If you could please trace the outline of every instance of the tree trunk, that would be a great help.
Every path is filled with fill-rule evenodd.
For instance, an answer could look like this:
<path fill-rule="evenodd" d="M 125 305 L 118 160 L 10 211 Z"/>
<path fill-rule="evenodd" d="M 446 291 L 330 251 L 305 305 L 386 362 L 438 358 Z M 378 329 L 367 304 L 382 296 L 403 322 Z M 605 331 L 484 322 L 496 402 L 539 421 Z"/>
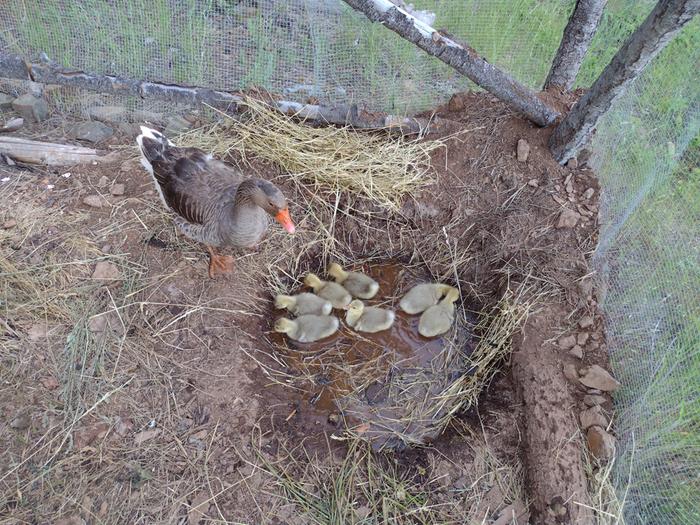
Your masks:
<path fill-rule="evenodd" d="M 581 148 L 588 142 L 600 118 L 609 110 L 614 100 L 624 92 L 631 81 L 635 80 L 653 58 L 667 45 L 674 35 L 700 11 L 700 0 L 660 0 L 643 23 L 627 40 L 590 89 L 579 101 L 557 127 L 550 138 L 549 145 L 552 152 L 557 161 L 563 164 L 576 155 Z"/>
<path fill-rule="evenodd" d="M 18 55 L 0 55 L 0 77 L 15 78 L 50 84 L 67 86 L 110 94 L 135 96 L 144 99 L 158 99 L 191 106 L 206 104 L 219 109 L 237 112 L 246 109 L 238 106 L 246 98 L 242 95 L 199 87 L 191 87 L 138 80 L 108 75 L 102 75 L 67 69 L 45 58 L 42 63 L 28 63 Z M 454 122 L 446 119 L 401 117 L 380 112 L 369 112 L 361 109 L 354 105 L 326 106 L 270 99 L 266 101 L 286 115 L 317 123 L 326 124 L 346 125 L 359 129 L 396 131 L 401 133 L 425 135 L 429 133 L 442 133 L 451 129 Z"/>
<path fill-rule="evenodd" d="M 481 57 L 468 45 L 459 43 L 402 10 L 387 0 L 343 0 L 350 6 L 366 15 L 372 22 L 380 22 L 385 26 L 468 77 L 471 80 L 511 106 L 540 126 L 547 126 L 557 118 L 558 113 L 540 100 L 536 94 Z"/>
<path fill-rule="evenodd" d="M 551 69 L 544 85 L 544 90 L 556 86 L 569 91 L 573 85 L 591 41 L 597 30 L 607 0 L 577 0 L 575 7 L 564 31 L 560 45 L 553 61 Z"/>

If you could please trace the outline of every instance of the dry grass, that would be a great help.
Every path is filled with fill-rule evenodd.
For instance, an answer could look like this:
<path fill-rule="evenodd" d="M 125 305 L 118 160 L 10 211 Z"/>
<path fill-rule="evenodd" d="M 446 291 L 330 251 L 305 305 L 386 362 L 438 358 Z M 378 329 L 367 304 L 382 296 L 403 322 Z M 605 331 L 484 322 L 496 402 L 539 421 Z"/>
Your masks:
<path fill-rule="evenodd" d="M 586 443 L 582 441 L 581 445 L 583 452 L 583 462 L 588 481 L 589 497 L 591 502 L 591 506 L 597 525 L 625 525 L 623 512 L 626 494 L 620 500 L 612 478 L 615 465 L 614 459 L 602 464 L 588 453 Z"/>
<path fill-rule="evenodd" d="M 361 194 L 391 210 L 398 210 L 403 198 L 431 182 L 430 153 L 445 145 L 441 140 L 429 141 L 399 137 L 393 139 L 382 133 L 359 133 L 347 127 L 311 127 L 281 114 L 263 102 L 250 97 L 244 102 L 249 110 L 242 119 L 233 118 L 221 112 L 222 122 L 210 128 L 198 130 L 184 135 L 180 141 L 184 145 L 195 146 L 224 157 L 233 151 L 240 153 L 243 157 L 254 156 L 274 163 L 296 181 L 304 181 L 312 192 L 322 189 L 327 193 Z"/>
<path fill-rule="evenodd" d="M 252 445 L 256 456 L 250 461 L 268 474 L 280 489 L 286 501 L 294 505 L 300 514 L 295 522 L 318 525 L 441 524 L 483 523 L 490 516 L 509 511 L 507 505 L 516 502 L 524 503 L 522 468 L 518 465 L 508 466 L 497 459 L 486 438 L 461 425 L 455 430 L 464 441 L 465 456 L 470 458 L 466 464 L 457 465 L 433 449 L 426 450 L 427 466 L 399 463 L 388 456 L 376 455 L 364 440 L 350 439 L 341 456 L 330 447 L 324 457 L 312 456 L 303 446 L 281 443 L 275 455 L 264 451 L 259 437 Z"/>

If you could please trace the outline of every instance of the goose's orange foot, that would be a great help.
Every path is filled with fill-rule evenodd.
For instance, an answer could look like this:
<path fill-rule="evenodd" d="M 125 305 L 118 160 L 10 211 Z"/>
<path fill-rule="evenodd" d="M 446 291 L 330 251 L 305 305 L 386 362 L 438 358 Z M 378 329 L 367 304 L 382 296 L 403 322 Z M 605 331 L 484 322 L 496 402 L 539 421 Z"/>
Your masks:
<path fill-rule="evenodd" d="M 222 274 L 224 275 L 232 273 L 234 264 L 234 258 L 228 255 L 224 256 L 215 254 L 211 247 L 207 247 L 210 255 L 209 274 L 210 278 L 214 278 L 218 275 Z"/>

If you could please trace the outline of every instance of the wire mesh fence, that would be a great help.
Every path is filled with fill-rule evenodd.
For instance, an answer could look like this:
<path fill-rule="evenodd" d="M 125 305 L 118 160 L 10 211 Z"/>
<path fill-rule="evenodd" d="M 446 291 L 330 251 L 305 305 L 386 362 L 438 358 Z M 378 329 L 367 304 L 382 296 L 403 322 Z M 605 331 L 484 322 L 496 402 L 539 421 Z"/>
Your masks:
<path fill-rule="evenodd" d="M 700 417 L 700 185 L 700 24 L 696 20 L 682 31 L 606 117 L 594 139 L 592 160 L 604 189 L 601 241 L 595 259 L 606 294 L 601 301 L 609 319 L 608 336 L 613 368 L 624 386 L 616 398 L 617 426 L 621 448 L 616 466 L 618 494 L 625 498 L 627 523 L 699 523 Z M 42 52 L 63 65 L 97 73 L 230 90 L 260 86 L 294 101 L 317 100 L 326 104 L 355 103 L 396 114 L 416 112 L 443 101 L 454 92 L 474 87 L 466 79 L 379 25 L 372 24 L 338 0 L 131 0 L 127 1 L 9 0 L 0 4 L 0 52 L 16 53 L 35 61 Z M 467 41 L 486 58 L 534 89 L 542 85 L 574 0 L 464 0 L 414 0 L 416 7 L 436 14 L 435 26 Z M 651 10 L 651 1 L 609 0 L 601 26 L 579 75 L 578 86 L 587 86 L 600 72 L 625 38 Z M 111 102 L 104 95 L 64 92 L 54 100 L 64 111 L 83 112 L 91 105 Z M 122 104 L 142 108 L 148 104 L 136 98 L 119 100 Z"/>

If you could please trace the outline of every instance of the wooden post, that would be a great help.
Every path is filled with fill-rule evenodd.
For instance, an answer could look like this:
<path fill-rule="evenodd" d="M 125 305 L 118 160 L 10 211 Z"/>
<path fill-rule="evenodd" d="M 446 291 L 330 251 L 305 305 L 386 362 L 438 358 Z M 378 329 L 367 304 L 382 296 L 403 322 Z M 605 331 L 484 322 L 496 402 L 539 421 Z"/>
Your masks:
<path fill-rule="evenodd" d="M 562 88 L 568 91 L 572 88 L 591 41 L 597 30 L 607 0 L 577 0 L 575 7 L 564 31 L 561 42 L 544 85 L 545 90 L 554 87 Z"/>
<path fill-rule="evenodd" d="M 541 126 L 546 126 L 554 122 L 559 114 L 539 99 L 535 93 L 519 83 L 497 67 L 489 63 L 468 45 L 461 44 L 434 29 L 393 4 L 387 0 L 344 0 L 348 5 L 361 12 L 373 22 L 379 22 L 433 56 L 454 68 L 468 78 L 517 110 L 530 120 Z"/>
<path fill-rule="evenodd" d="M 557 161 L 563 164 L 576 155 L 581 148 L 588 142 L 599 120 L 611 107 L 614 100 L 625 91 L 630 82 L 637 78 L 650 62 L 669 42 L 700 10 L 700 0 L 660 0 L 642 24 L 626 41 L 590 89 L 579 101 L 557 127 L 551 136 L 549 143 L 550 149 Z"/>

